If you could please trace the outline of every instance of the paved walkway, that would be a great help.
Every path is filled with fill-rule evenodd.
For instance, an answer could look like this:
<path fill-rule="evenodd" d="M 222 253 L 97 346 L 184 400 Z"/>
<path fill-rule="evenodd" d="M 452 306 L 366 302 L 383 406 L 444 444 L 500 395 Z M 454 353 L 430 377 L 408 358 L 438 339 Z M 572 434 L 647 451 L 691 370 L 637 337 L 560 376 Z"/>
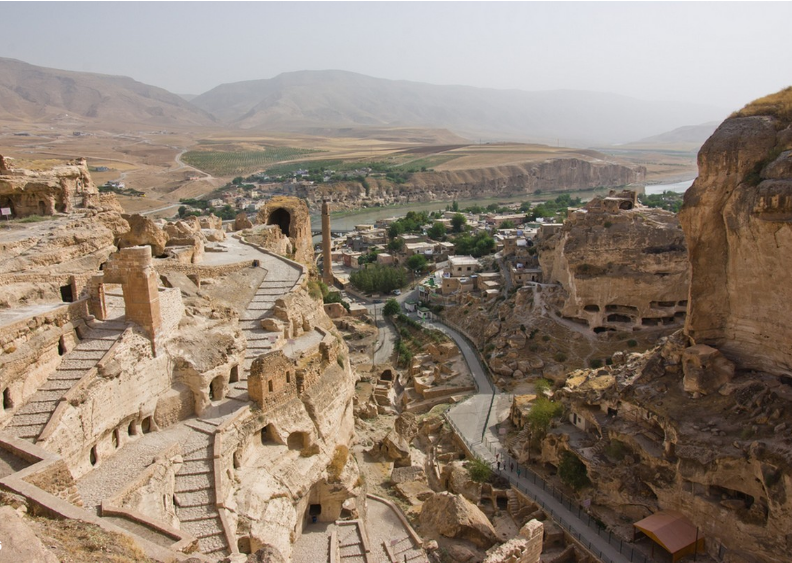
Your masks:
<path fill-rule="evenodd" d="M 475 378 L 478 388 L 477 394 L 449 410 L 447 415 L 452 424 L 474 453 L 495 467 L 497 453 L 499 460 L 514 463 L 515 471 L 498 471 L 501 475 L 543 507 L 551 518 L 569 531 L 603 561 L 615 563 L 626 563 L 632 560 L 619 552 L 619 548 L 609 544 L 608 535 L 602 536 L 590 526 L 591 519 L 574 504 L 565 504 L 554 495 L 551 487 L 510 458 L 500 442 L 497 433 L 497 422 L 504 418 L 504 411 L 508 412 L 511 398 L 498 392 L 487 377 L 477 355 L 462 335 L 456 331 L 438 322 L 426 323 L 449 335 L 459 346 Z"/>

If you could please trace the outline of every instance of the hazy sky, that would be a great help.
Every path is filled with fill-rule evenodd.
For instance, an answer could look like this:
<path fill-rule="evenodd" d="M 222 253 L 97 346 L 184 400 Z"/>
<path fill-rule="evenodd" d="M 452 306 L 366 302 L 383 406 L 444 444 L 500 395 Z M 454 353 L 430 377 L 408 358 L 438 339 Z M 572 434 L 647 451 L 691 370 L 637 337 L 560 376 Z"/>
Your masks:
<path fill-rule="evenodd" d="M 294 70 L 343 69 L 382 78 L 524 90 L 575 89 L 620 93 L 644 99 L 702 102 L 733 110 L 754 99 L 792 84 L 792 2 L 609 2 L 484 2 L 247 2 L 243 3 L 185 2 L 73 3 L 1 2 L 3 29 L 0 35 L 0 55 L 43 66 L 73 70 L 125 75 L 179 93 L 200 94 L 222 83 L 273 77 Z"/>

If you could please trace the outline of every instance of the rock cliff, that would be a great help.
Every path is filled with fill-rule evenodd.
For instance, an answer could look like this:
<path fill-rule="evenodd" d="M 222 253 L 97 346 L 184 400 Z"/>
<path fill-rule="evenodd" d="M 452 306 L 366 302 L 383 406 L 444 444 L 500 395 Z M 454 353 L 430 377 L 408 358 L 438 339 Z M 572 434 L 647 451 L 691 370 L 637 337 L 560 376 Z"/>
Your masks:
<path fill-rule="evenodd" d="M 642 167 L 632 168 L 624 165 L 593 158 L 589 160 L 578 158 L 559 158 L 538 162 L 456 171 L 414 173 L 406 184 L 396 184 L 383 177 L 368 177 L 365 185 L 355 182 L 315 186 L 302 186 L 298 195 L 309 200 L 314 208 L 319 205 L 324 197 L 331 197 L 337 207 L 356 208 L 364 204 L 378 203 L 382 205 L 422 201 L 446 201 L 476 197 L 491 197 L 548 192 L 561 192 L 571 190 L 582 190 L 600 187 L 617 187 L 641 181 L 645 178 L 646 170 Z"/>
<path fill-rule="evenodd" d="M 688 289 L 688 267 L 685 240 L 676 215 L 667 211 L 636 206 L 630 198 L 609 197 L 604 199 L 595 198 L 583 209 L 571 212 L 560 231 L 540 243 L 538 247 L 544 282 L 560 283 L 567 295 L 561 303 L 559 314 L 589 327 L 596 332 L 639 329 L 648 327 L 681 325 L 685 317 Z M 628 210 L 618 207 L 620 201 Z"/>
<path fill-rule="evenodd" d="M 618 516 L 635 520 L 662 509 L 680 510 L 703 532 L 708 552 L 727 562 L 788 561 L 792 546 L 792 478 L 789 471 L 792 466 L 792 392 L 789 386 L 792 361 L 792 325 L 788 312 L 792 296 L 785 261 L 792 247 L 792 88 L 751 104 L 725 121 L 702 148 L 699 157 L 700 175 L 686 194 L 680 217 L 687 241 L 691 267 L 688 313 L 685 329 L 661 340 L 656 348 L 646 353 L 613 356 L 613 366 L 569 373 L 563 389 L 556 394 L 566 405 L 571 424 L 560 424 L 542 443 L 541 461 L 557 466 L 565 450 L 573 452 L 585 465 L 594 486 L 581 494 L 591 498 L 593 510 L 619 530 Z"/>
<path fill-rule="evenodd" d="M 792 299 L 792 286 L 785 257 L 792 255 L 792 117 L 784 107 L 792 96 L 792 91 L 788 89 L 750 105 L 724 122 L 704 145 L 698 156 L 700 175 L 686 194 L 680 218 L 688 240 L 691 268 L 691 303 L 686 329 L 691 338 L 697 342 L 715 346 L 740 366 L 780 374 L 792 375 L 792 318 L 780 312 L 787 310 Z"/>

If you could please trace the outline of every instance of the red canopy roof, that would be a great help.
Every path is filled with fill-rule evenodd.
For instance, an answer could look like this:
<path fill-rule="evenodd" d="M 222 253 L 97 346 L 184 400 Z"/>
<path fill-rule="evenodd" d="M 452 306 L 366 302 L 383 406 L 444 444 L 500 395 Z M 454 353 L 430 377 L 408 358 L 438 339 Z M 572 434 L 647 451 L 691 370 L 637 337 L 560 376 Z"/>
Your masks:
<path fill-rule="evenodd" d="M 668 510 L 656 513 L 634 524 L 634 526 L 650 537 L 672 554 L 676 553 L 694 544 L 697 536 L 697 529 L 682 513 Z"/>

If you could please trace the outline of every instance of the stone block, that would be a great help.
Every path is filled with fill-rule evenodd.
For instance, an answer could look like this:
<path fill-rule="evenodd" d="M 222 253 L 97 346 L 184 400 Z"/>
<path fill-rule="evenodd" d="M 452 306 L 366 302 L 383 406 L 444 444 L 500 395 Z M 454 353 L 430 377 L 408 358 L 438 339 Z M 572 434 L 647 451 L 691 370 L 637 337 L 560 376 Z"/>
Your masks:
<path fill-rule="evenodd" d="M 717 350 L 717 349 L 702 344 L 685 348 L 682 357 L 684 377 L 683 382 L 683 387 L 686 392 L 693 393 L 709 394 L 715 392 L 734 378 L 735 365 Z"/>

